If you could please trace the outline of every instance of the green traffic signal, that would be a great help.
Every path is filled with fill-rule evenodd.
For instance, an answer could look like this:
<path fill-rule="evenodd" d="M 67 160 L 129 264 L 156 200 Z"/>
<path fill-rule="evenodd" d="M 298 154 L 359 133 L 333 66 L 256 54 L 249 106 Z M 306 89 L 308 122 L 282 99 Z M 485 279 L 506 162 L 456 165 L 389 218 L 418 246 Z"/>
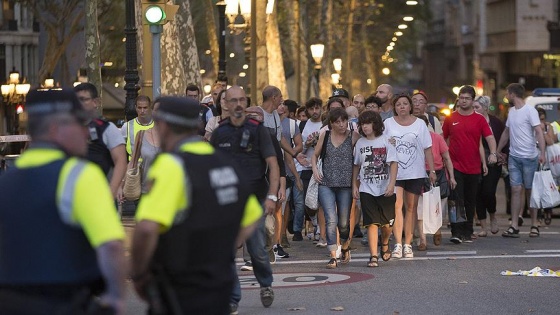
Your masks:
<path fill-rule="evenodd" d="M 145 12 L 145 17 L 147 21 L 151 24 L 160 24 L 166 17 L 165 10 L 164 12 L 163 8 L 157 5 L 152 5 L 148 6 Z"/>

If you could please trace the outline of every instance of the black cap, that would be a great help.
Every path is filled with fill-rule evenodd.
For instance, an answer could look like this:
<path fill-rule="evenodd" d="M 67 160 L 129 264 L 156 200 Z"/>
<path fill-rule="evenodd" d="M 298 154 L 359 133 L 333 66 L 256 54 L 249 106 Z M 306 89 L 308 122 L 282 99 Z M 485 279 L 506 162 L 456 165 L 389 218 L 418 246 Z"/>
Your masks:
<path fill-rule="evenodd" d="M 183 97 L 169 97 L 164 97 L 158 98 L 155 102 L 159 103 L 159 106 L 157 110 L 153 115 L 156 120 L 164 121 L 170 124 L 181 126 L 183 127 L 198 128 L 200 123 L 199 115 L 200 115 L 202 107 L 197 100 Z"/>
<path fill-rule="evenodd" d="M 347 90 L 340 88 L 334 90 L 332 95 L 328 98 L 339 97 L 344 97 L 350 99 L 349 94 Z"/>
<path fill-rule="evenodd" d="M 25 107 L 28 115 L 33 116 L 49 115 L 59 113 L 68 113 L 76 117 L 80 122 L 85 123 L 89 121 L 90 117 L 86 111 L 83 108 L 77 97 L 76 93 L 70 89 L 37 89 L 29 92 L 26 97 L 26 103 Z"/>

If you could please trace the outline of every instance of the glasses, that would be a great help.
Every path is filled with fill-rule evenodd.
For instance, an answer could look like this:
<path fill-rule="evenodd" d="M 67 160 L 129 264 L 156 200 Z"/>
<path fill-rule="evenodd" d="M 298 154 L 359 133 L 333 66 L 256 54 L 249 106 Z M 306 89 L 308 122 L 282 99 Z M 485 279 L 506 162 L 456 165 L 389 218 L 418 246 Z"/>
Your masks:
<path fill-rule="evenodd" d="M 233 104 L 238 103 L 242 102 L 240 103 L 245 103 L 247 102 L 247 98 L 243 97 L 239 98 L 232 98 L 228 100 L 227 101 L 227 102 Z"/>
<path fill-rule="evenodd" d="M 427 102 L 423 100 L 414 100 L 413 98 L 412 103 L 415 104 L 427 104 Z"/>
<path fill-rule="evenodd" d="M 378 107 L 377 105 L 373 105 L 369 104 L 364 107 L 367 109 L 377 109 Z"/>
<path fill-rule="evenodd" d="M 473 99 L 472 97 L 459 97 L 459 100 L 464 101 L 469 101 Z"/>

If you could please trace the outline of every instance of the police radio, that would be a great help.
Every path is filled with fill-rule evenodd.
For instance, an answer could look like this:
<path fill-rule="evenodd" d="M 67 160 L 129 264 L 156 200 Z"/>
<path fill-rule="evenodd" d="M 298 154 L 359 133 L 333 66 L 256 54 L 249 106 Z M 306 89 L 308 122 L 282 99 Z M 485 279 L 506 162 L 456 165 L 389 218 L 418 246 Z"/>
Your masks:
<path fill-rule="evenodd" d="M 250 135 L 250 131 L 247 129 L 246 128 L 243 132 L 240 144 L 240 147 L 244 149 L 247 149 L 249 144 Z"/>

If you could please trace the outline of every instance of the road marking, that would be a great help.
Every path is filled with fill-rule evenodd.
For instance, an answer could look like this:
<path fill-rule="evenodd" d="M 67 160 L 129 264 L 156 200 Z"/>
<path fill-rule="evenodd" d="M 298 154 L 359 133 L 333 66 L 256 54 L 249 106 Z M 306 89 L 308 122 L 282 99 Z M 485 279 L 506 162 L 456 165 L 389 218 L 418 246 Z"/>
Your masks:
<path fill-rule="evenodd" d="M 427 251 L 426 254 L 428 256 L 433 256 L 452 255 L 476 255 L 477 252 L 475 251 L 440 251 L 436 252 L 432 251 Z"/>
<path fill-rule="evenodd" d="M 524 252 L 529 253 L 560 253 L 560 250 L 527 250 Z"/>
<path fill-rule="evenodd" d="M 368 280 L 373 278 L 372 274 L 359 273 L 353 272 L 330 273 L 316 272 L 310 273 L 274 273 L 272 287 L 276 288 L 297 287 L 336 284 L 350 283 Z M 260 286 L 254 275 L 240 275 L 239 278 L 241 289 L 259 289 Z"/>
<path fill-rule="evenodd" d="M 445 256 L 418 257 L 410 258 L 392 259 L 389 261 L 413 261 L 436 260 L 448 260 L 471 259 L 479 259 L 510 258 L 560 258 L 560 253 L 558 254 L 534 254 L 522 255 L 524 254 L 516 255 L 489 255 L 475 256 L 471 255 Z M 282 260 L 278 259 L 275 264 L 279 265 L 312 264 L 326 264 L 327 258 L 319 260 L 288 260 L 289 258 L 285 260 L 283 258 Z M 364 259 L 360 258 L 356 259 L 352 258 L 351 262 L 366 262 L 370 259 Z M 244 263 L 237 263 L 238 266 L 242 266 Z M 354 257 L 356 255 L 351 255 Z"/>

